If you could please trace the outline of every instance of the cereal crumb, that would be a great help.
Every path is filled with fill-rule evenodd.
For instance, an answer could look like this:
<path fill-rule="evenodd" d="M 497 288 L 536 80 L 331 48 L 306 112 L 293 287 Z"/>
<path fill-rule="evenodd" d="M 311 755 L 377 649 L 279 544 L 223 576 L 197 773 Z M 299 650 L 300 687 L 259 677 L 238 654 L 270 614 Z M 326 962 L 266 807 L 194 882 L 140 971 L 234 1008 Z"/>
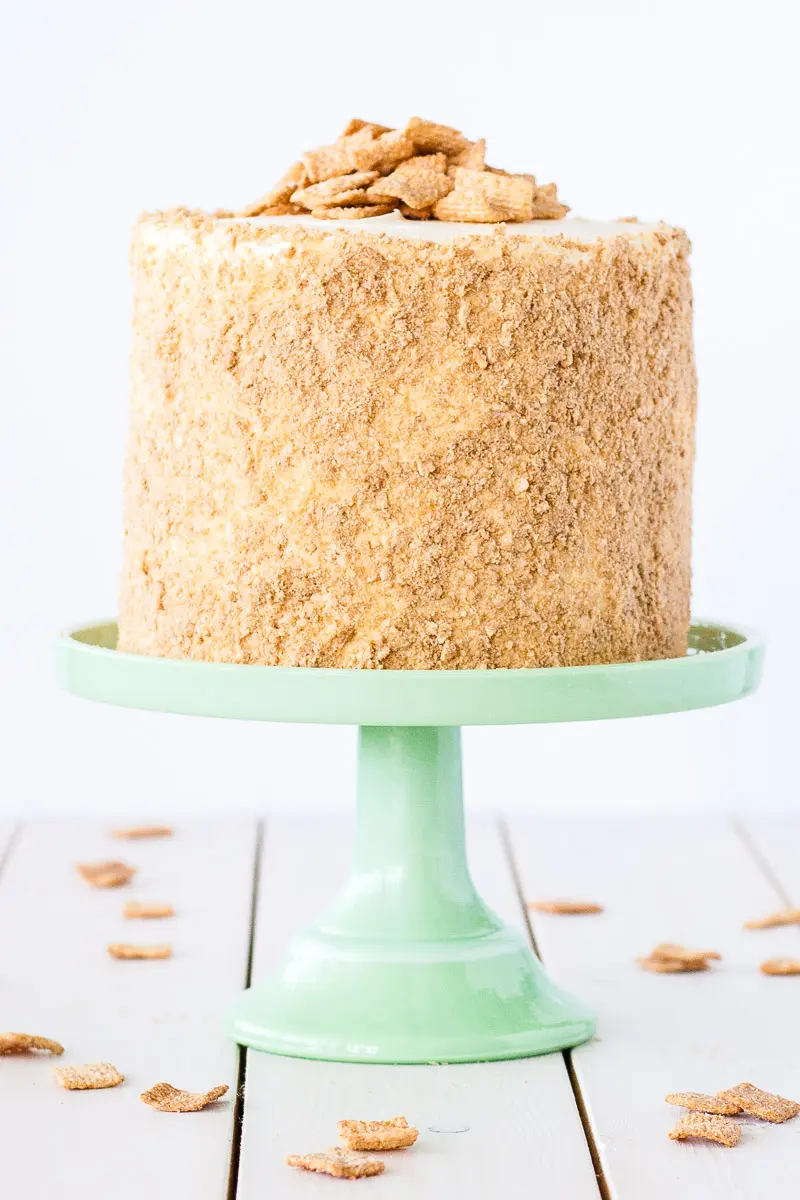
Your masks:
<path fill-rule="evenodd" d="M 107 952 L 116 959 L 129 960 L 169 959 L 172 955 L 172 946 L 165 944 L 139 945 L 125 943 L 116 943 L 107 945 Z"/>
<path fill-rule="evenodd" d="M 382 1174 L 385 1168 L 383 1162 L 339 1147 L 333 1147 L 326 1151 L 304 1155 L 289 1155 L 286 1159 L 287 1165 L 300 1169 L 329 1175 L 334 1177 L 351 1179 Z"/>
<path fill-rule="evenodd" d="M 528 907 L 537 911 L 553 914 L 567 914 L 574 915 L 603 913 L 603 906 L 593 902 L 585 902 L 569 900 L 540 900 L 528 902 Z"/>
<path fill-rule="evenodd" d="M 112 831 L 114 837 L 122 839 L 135 839 L 158 838 L 172 836 L 174 832 L 173 828 L 163 825 L 143 825 L 116 829 Z"/>
<path fill-rule="evenodd" d="M 168 1083 L 161 1081 L 139 1096 L 143 1102 L 161 1111 L 168 1112 L 191 1112 L 200 1111 L 226 1094 L 229 1089 L 227 1085 L 220 1085 L 205 1093 L 192 1093 L 179 1089 Z"/>
<path fill-rule="evenodd" d="M 781 976 L 800 975 L 800 959 L 787 957 L 773 957 L 761 963 L 760 968 L 761 972 L 766 975 Z"/>
<path fill-rule="evenodd" d="M 124 1076 L 111 1064 L 106 1062 L 99 1062 L 78 1066 L 69 1066 L 53 1068 L 53 1074 L 57 1082 L 64 1088 L 68 1090 L 92 1090 L 108 1088 L 119 1086 L 124 1080 Z"/>
<path fill-rule="evenodd" d="M 385 1121 L 342 1120 L 338 1124 L 338 1132 L 349 1150 L 364 1151 L 386 1151 L 409 1147 L 415 1143 L 419 1133 L 418 1129 L 408 1125 L 407 1119 L 401 1116 Z"/>
<path fill-rule="evenodd" d="M 680 1106 L 696 1112 L 720 1115 L 733 1115 L 742 1112 L 741 1106 L 735 1099 L 727 1098 L 717 1095 L 709 1095 L 693 1092 L 684 1092 L 680 1093 L 671 1093 L 665 1096 L 665 1101 L 670 1104 Z"/>
<path fill-rule="evenodd" d="M 123 916 L 127 919 L 155 919 L 168 918 L 175 915 L 174 907 L 168 903 L 140 901 L 129 901 L 124 905 Z"/>
<path fill-rule="evenodd" d="M 102 888 L 108 888 L 122 886 L 130 882 L 135 873 L 136 869 L 123 863 L 110 861 L 109 862 L 78 864 L 77 869 L 82 878 L 95 887 Z"/>
<path fill-rule="evenodd" d="M 749 1083 L 745 1082 L 717 1094 L 722 1098 L 737 1102 L 745 1112 L 773 1123 L 781 1123 L 796 1116 L 800 1110 L 800 1104 L 762 1090 Z"/>
<path fill-rule="evenodd" d="M 10 1032 L 0 1034 L 0 1055 L 20 1054 L 35 1050 L 46 1051 L 54 1055 L 61 1055 L 64 1051 L 64 1047 L 56 1041 L 41 1036 L 22 1033 Z"/>
<path fill-rule="evenodd" d="M 796 908 L 787 908 L 760 918 L 744 922 L 744 928 L 749 930 L 770 928 L 780 926 L 795 924 L 800 924 L 800 909 Z"/>
<path fill-rule="evenodd" d="M 725 1116 L 711 1115 L 699 1112 L 689 1112 L 682 1117 L 668 1135 L 670 1139 L 681 1140 L 696 1138 L 715 1142 L 728 1147 L 734 1147 L 740 1140 L 740 1129 L 737 1123 Z"/>

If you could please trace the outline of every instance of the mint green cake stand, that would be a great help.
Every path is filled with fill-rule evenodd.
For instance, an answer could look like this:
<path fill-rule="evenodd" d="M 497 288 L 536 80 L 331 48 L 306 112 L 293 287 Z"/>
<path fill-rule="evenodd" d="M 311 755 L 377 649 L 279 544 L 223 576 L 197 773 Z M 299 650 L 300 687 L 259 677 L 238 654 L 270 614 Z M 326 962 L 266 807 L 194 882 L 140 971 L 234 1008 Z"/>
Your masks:
<path fill-rule="evenodd" d="M 758 684 L 764 650 L 759 638 L 742 630 L 708 623 L 692 626 L 689 655 L 679 659 L 604 666 L 518 670 L 385 671 L 251 666 L 162 659 L 117 652 L 114 623 L 79 628 L 59 638 L 57 653 L 61 683 L 75 695 L 116 705 L 183 714 L 272 721 L 359 724 L 357 828 L 352 870 L 342 892 L 312 926 L 297 934 L 273 976 L 244 992 L 226 1018 L 233 1039 L 254 1049 L 314 1059 L 392 1063 L 457 1062 L 524 1057 L 571 1047 L 591 1037 L 595 1024 L 587 1006 L 552 983 L 520 933 L 505 926 L 478 896 L 467 867 L 461 783 L 460 726 L 597 720 L 681 711 L 726 703 L 750 694 Z"/>

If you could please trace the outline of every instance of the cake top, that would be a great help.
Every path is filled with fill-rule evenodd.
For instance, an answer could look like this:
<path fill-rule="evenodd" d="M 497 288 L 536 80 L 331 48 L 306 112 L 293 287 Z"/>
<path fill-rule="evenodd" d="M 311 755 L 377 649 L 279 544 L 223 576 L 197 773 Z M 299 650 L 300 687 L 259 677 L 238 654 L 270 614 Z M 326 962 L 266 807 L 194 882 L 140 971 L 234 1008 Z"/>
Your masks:
<path fill-rule="evenodd" d="M 485 139 L 472 141 L 455 129 L 413 116 L 402 130 L 356 119 L 350 121 L 335 142 L 304 153 L 265 196 L 238 211 L 217 211 L 214 215 L 221 218 L 279 217 L 309 214 L 315 219 L 339 221 L 381 217 L 397 211 L 406 220 L 483 224 L 561 220 L 570 209 L 559 202 L 555 183 L 539 185 L 532 174 L 514 174 L 485 164 Z"/>

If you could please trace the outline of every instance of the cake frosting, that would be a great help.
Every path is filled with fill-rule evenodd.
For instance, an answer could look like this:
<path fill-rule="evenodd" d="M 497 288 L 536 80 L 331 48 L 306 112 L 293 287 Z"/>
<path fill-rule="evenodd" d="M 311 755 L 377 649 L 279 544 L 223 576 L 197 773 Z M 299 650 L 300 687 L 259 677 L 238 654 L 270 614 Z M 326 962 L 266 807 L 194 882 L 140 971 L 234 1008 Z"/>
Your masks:
<path fill-rule="evenodd" d="M 658 229 L 660 225 L 629 220 L 595 221 L 575 218 L 548 221 L 536 220 L 506 224 L 503 228 L 503 234 L 548 241 L 560 237 L 568 240 L 588 243 L 620 236 L 636 238 L 644 237 Z M 465 222 L 453 222 L 410 220 L 394 212 L 358 222 L 358 233 L 380 233 L 387 236 L 435 242 L 439 244 L 451 244 L 467 237 L 492 236 L 497 227 L 490 224 L 477 225 Z M 334 221 L 294 214 L 281 216 L 233 218 L 221 221 L 222 225 L 247 225 L 256 228 L 277 227 L 289 230 L 300 227 L 324 232 L 333 228 L 354 230 L 353 222 L 342 219 Z"/>
<path fill-rule="evenodd" d="M 236 220 L 178 210 L 142 218 L 131 248 L 134 295 L 131 415 L 125 478 L 125 546 L 118 647 L 137 653 L 222 662 L 301 666 L 411 669 L 536 667 L 650 659 L 685 654 L 689 620 L 691 483 L 695 404 L 688 241 L 679 228 L 630 222 L 537 221 L 506 225 L 461 225 L 388 216 L 341 222 L 294 215 Z"/>

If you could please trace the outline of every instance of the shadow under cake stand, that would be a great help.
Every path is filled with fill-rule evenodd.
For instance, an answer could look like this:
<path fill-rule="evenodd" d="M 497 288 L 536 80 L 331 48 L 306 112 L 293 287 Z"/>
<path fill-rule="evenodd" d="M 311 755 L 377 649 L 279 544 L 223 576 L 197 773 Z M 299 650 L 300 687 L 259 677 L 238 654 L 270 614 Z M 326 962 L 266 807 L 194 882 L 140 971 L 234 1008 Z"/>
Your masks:
<path fill-rule="evenodd" d="M 270 721 L 359 725 L 357 824 L 353 862 L 345 888 L 312 926 L 296 934 L 275 973 L 240 996 L 226 1019 L 227 1030 L 237 1042 L 259 1050 L 314 1059 L 392 1063 L 459 1062 L 531 1056 L 577 1045 L 593 1035 L 593 1015 L 586 1005 L 551 982 L 521 934 L 503 924 L 477 894 L 466 860 L 461 775 L 460 726 L 583 721 L 677 712 L 732 702 L 756 690 L 761 670 L 764 645 L 752 633 L 707 622 L 692 626 L 687 657 L 649 662 L 565 668 L 418 671 L 270 667 L 161 659 L 116 651 L 117 625 L 106 622 L 73 630 L 58 639 L 57 658 L 62 685 L 77 696 L 122 706 L 181 714 Z"/>

